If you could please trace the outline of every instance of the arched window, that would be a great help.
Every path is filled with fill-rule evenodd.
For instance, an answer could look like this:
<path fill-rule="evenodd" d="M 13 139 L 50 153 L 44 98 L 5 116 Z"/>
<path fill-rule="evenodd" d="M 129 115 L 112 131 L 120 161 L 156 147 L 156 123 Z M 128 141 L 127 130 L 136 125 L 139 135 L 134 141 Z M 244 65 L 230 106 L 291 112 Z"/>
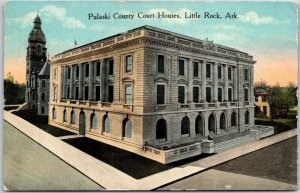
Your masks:
<path fill-rule="evenodd" d="M 75 124 L 76 116 L 74 111 L 72 109 L 71 114 L 71 124 Z"/>
<path fill-rule="evenodd" d="M 66 108 L 63 112 L 63 121 L 66 122 L 67 122 L 67 113 Z"/>
<path fill-rule="evenodd" d="M 245 124 L 249 124 L 249 111 L 246 111 L 245 114 Z"/>
<path fill-rule="evenodd" d="M 203 119 L 201 115 L 199 115 L 196 117 L 195 124 L 195 133 L 198 134 L 202 135 L 203 137 L 204 133 L 204 124 Z"/>
<path fill-rule="evenodd" d="M 98 123 L 96 115 L 93 113 L 92 112 L 90 120 L 91 126 L 91 128 L 96 129 L 98 128 Z"/>
<path fill-rule="evenodd" d="M 42 93 L 41 96 L 41 100 L 44 101 L 45 101 L 45 93 Z"/>
<path fill-rule="evenodd" d="M 106 115 L 104 115 L 103 120 L 103 124 L 104 132 L 110 133 L 111 131 L 111 127 L 110 118 Z"/>
<path fill-rule="evenodd" d="M 226 118 L 225 113 L 222 113 L 220 117 L 220 129 L 225 130 L 226 130 Z"/>
<path fill-rule="evenodd" d="M 216 122 L 214 114 L 210 114 L 209 118 L 208 122 L 209 120 L 208 125 L 208 130 L 213 132 L 216 133 Z"/>
<path fill-rule="evenodd" d="M 167 124 L 165 119 L 162 118 L 158 120 L 156 126 L 156 139 L 166 139 L 167 137 Z"/>
<path fill-rule="evenodd" d="M 123 129 L 122 135 L 123 133 L 123 137 L 130 138 L 131 138 L 132 132 L 132 122 L 127 118 L 126 117 L 123 121 L 122 128 L 123 126 L 122 131 Z"/>
<path fill-rule="evenodd" d="M 57 117 L 57 113 L 55 107 L 52 109 L 52 115 L 53 119 L 56 119 Z"/>
<path fill-rule="evenodd" d="M 181 135 L 190 134 L 190 121 L 188 117 L 186 116 L 184 117 L 183 118 L 181 122 Z"/>
<path fill-rule="evenodd" d="M 234 111 L 231 115 L 231 126 L 236 126 L 236 114 Z"/>

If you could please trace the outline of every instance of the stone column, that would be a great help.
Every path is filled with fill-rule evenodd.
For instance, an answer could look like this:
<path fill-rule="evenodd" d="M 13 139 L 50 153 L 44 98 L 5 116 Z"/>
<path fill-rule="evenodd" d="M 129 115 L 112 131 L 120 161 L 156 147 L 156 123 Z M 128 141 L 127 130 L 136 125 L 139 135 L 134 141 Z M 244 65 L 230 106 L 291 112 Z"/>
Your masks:
<path fill-rule="evenodd" d="M 105 96 L 106 96 L 105 92 L 106 88 L 105 89 L 106 85 L 105 83 L 106 79 L 106 74 L 107 76 L 106 69 L 106 65 L 104 60 L 101 60 L 100 63 L 101 63 L 100 66 L 101 70 L 100 68 L 100 101 L 104 101 L 106 100 Z"/>
<path fill-rule="evenodd" d="M 234 98 L 233 98 L 235 103 L 236 102 L 238 101 L 238 79 L 237 72 L 238 74 L 237 67 L 236 65 L 233 69 L 233 72 L 234 76 L 233 74 L 234 79 L 234 83 L 233 87 L 234 91 Z"/>
<path fill-rule="evenodd" d="M 253 73 L 254 75 L 253 67 L 251 67 L 249 73 L 250 77 L 249 86 L 250 84 L 249 88 L 250 86 L 250 92 L 249 97 L 250 101 L 250 105 L 253 105 L 254 100 L 255 102 L 254 91 L 254 77 Z"/>
<path fill-rule="evenodd" d="M 202 82 L 201 91 L 201 103 L 205 103 L 206 101 L 206 65 L 207 61 L 205 60 L 202 62 L 201 73 L 202 71 L 201 76 L 201 84 Z"/>
<path fill-rule="evenodd" d="M 79 100 L 83 100 L 83 77 L 84 73 L 83 68 L 83 64 L 79 64 L 79 86 L 78 84 L 79 90 L 79 98 L 78 96 Z"/>
<path fill-rule="evenodd" d="M 96 63 L 92 62 L 89 62 L 89 99 L 90 101 L 94 100 L 93 93 L 93 89 L 94 73 L 94 64 Z"/>
<path fill-rule="evenodd" d="M 74 94 L 73 91 L 74 93 L 73 86 L 74 82 L 73 84 L 74 78 L 76 73 L 74 72 L 75 68 L 74 64 L 73 66 L 69 67 L 71 68 L 70 81 L 70 91 L 69 95 L 70 99 L 74 99 Z"/>
<path fill-rule="evenodd" d="M 227 102 L 228 102 L 228 67 L 227 63 L 224 67 L 224 101 Z"/>
<path fill-rule="evenodd" d="M 218 63 L 215 62 L 214 66 L 213 75 L 213 102 L 217 102 L 218 100 Z"/>
<path fill-rule="evenodd" d="M 67 78 L 66 73 L 67 69 L 64 65 L 62 68 L 63 72 L 62 83 L 61 82 L 62 88 L 62 98 L 66 98 L 66 86 Z"/>
<path fill-rule="evenodd" d="M 189 58 L 187 67 L 188 73 L 188 88 L 187 88 L 188 90 L 187 95 L 188 93 L 187 99 L 187 103 L 192 103 L 193 101 L 193 61 L 194 60 L 190 59 Z"/>

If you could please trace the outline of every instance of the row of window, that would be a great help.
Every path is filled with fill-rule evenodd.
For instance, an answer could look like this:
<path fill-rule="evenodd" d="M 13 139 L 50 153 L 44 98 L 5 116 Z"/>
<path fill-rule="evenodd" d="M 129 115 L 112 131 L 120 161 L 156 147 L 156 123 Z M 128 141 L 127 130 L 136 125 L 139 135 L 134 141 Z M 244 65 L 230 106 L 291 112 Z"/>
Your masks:
<path fill-rule="evenodd" d="M 128 118 L 124 118 L 122 122 L 122 137 L 131 138 L 132 136 L 132 123 Z M 111 125 L 111 121 L 108 115 L 104 115 L 102 118 L 102 125 L 103 131 L 107 133 L 111 133 L 112 130 Z M 66 110 L 64 110 L 63 113 L 63 122 L 72 124 L 76 124 L 76 115 L 74 111 L 72 110 L 70 114 L 70 120 L 68 120 L 68 115 Z M 90 124 L 89 128 L 92 129 L 99 129 L 98 120 L 97 116 L 93 113 L 90 116 Z M 54 121 L 56 118 L 57 120 L 57 111 L 54 107 L 52 112 Z M 80 115 L 81 117 L 83 113 L 83 116 L 85 121 L 85 116 L 83 112 L 81 112 Z"/>
<path fill-rule="evenodd" d="M 156 128 L 156 139 L 167 139 L 167 123 L 165 119 L 162 118 L 157 121 Z M 126 117 L 122 122 L 122 136 L 127 138 L 131 138 L 132 134 L 132 122 Z M 195 133 L 204 136 L 204 121 L 202 115 L 197 115 L 195 122 Z M 181 121 L 181 135 L 190 135 L 190 120 L 188 116 L 184 116 Z M 109 133 L 112 131 L 111 125 L 111 121 L 108 115 L 104 115 L 102 118 L 102 127 L 104 132 Z M 208 130 L 216 133 L 216 119 L 215 114 L 211 113 L 208 119 Z M 99 122 L 97 117 L 93 112 L 90 116 L 90 127 L 88 128 L 94 129 L 99 129 L 98 122 Z M 226 130 L 227 124 L 225 113 L 220 114 L 220 129 Z M 235 127 L 237 124 L 237 120 L 236 113 L 232 111 L 231 116 L 231 127 Z M 75 125 L 76 121 L 76 113 L 72 110 L 70 114 L 70 123 Z M 245 118 L 244 122 L 248 126 L 250 117 L 249 115 L 249 111 L 245 111 Z M 63 122 L 68 122 L 68 115 L 66 109 L 63 112 Z M 52 116 L 54 120 L 57 119 L 57 112 L 54 107 L 52 111 Z"/>
<path fill-rule="evenodd" d="M 101 62 L 99 61 L 98 61 L 90 63 L 92 64 L 91 67 L 89 63 L 82 64 L 84 65 L 84 73 L 85 77 L 89 77 L 90 75 L 90 67 L 95 69 L 95 76 L 100 76 L 101 74 Z M 126 55 L 125 58 L 125 72 L 128 73 L 132 73 L 133 67 L 133 59 L 132 55 Z M 109 60 L 105 60 L 108 64 L 108 75 L 114 75 L 114 60 L 112 59 L 107 59 Z M 71 79 L 71 70 L 72 70 L 70 66 L 68 66 L 66 67 L 67 79 Z M 75 77 L 78 78 L 80 73 L 79 65 L 76 65 L 75 68 Z"/>
<path fill-rule="evenodd" d="M 165 85 L 161 84 L 158 84 L 157 87 L 157 104 L 164 104 L 166 103 L 165 90 Z M 185 92 L 186 87 L 184 86 L 178 86 L 178 103 L 184 104 L 185 102 L 186 104 L 186 90 Z M 193 101 L 194 103 L 198 103 L 200 102 L 199 98 L 200 94 L 199 87 L 193 87 Z M 208 102 L 212 102 L 212 88 L 210 87 L 206 87 L 206 101 Z M 218 100 L 219 102 L 223 102 L 224 101 L 223 92 L 223 88 L 219 87 L 218 90 Z M 228 88 L 228 101 L 233 101 L 233 90 L 232 88 Z M 244 101 L 249 101 L 249 93 L 248 88 L 245 88 L 244 91 Z"/>
<path fill-rule="evenodd" d="M 157 73 L 162 74 L 166 73 L 165 72 L 165 56 L 163 55 L 158 55 L 157 58 Z M 126 55 L 125 58 L 125 72 L 128 73 L 132 73 L 133 67 L 133 56 L 131 55 Z M 187 60 L 185 59 L 179 59 L 178 62 L 178 75 L 181 76 L 185 76 L 186 74 L 186 68 Z M 198 78 L 199 74 L 199 67 L 200 63 L 196 61 L 194 62 L 193 63 L 193 76 Z M 213 69 L 212 71 L 213 64 L 211 63 L 206 63 L 206 78 L 211 78 Z M 114 63 L 113 59 L 109 59 L 108 62 L 108 75 L 113 75 L 114 73 Z M 93 65 L 95 65 L 96 71 L 96 76 L 100 76 L 101 70 L 101 62 L 97 61 L 98 62 L 93 62 L 91 67 L 95 67 Z M 223 65 L 218 65 L 217 72 L 218 79 L 222 79 L 223 77 Z M 88 63 L 84 64 L 84 71 L 85 77 L 89 77 L 90 76 L 89 71 L 90 65 L 91 64 Z M 228 80 L 232 80 L 233 78 L 233 67 L 229 65 L 228 70 Z M 244 79 L 245 81 L 249 81 L 249 69 L 245 67 L 244 72 Z M 75 77 L 78 78 L 79 76 L 79 65 L 75 65 Z M 70 79 L 71 77 L 71 68 L 69 65 L 67 68 L 67 78 Z M 54 74 L 55 79 L 57 80 L 57 69 L 55 69 Z"/>
<path fill-rule="evenodd" d="M 164 74 L 165 72 L 165 56 L 163 55 L 158 55 L 157 58 L 157 73 L 160 74 Z M 181 76 L 185 76 L 186 74 L 186 68 L 187 60 L 185 59 L 179 59 L 178 62 L 178 75 Z M 212 71 L 213 64 L 211 63 L 206 63 L 206 78 L 211 78 L 213 69 Z M 194 77 L 198 77 L 199 75 L 199 67 L 200 63 L 196 61 L 194 62 L 193 63 L 193 75 Z M 217 73 L 218 79 L 222 79 L 223 77 L 223 70 L 224 66 L 222 65 L 218 65 L 218 69 Z M 228 68 L 228 80 L 232 80 L 233 78 L 233 68 L 234 67 L 230 66 Z M 244 78 L 247 82 L 249 79 L 249 69 L 245 68 L 244 74 Z"/>
<path fill-rule="evenodd" d="M 84 86 L 83 89 L 84 93 L 83 98 L 83 100 L 87 100 L 91 99 L 93 101 L 101 101 L 108 102 L 112 103 L 114 98 L 114 86 L 112 85 L 107 85 L 107 90 L 105 96 L 104 94 L 104 98 L 101 99 L 101 89 L 100 85 L 96 85 L 94 88 L 95 95 L 94 96 L 96 97 L 93 97 L 89 98 L 89 86 Z M 132 84 L 125 84 L 124 87 L 124 103 L 129 105 L 133 104 L 133 88 Z M 80 87 L 76 86 L 74 88 L 74 100 L 78 100 L 79 98 L 79 88 Z M 67 86 L 66 89 L 66 99 L 70 99 L 70 86 Z"/>
<path fill-rule="evenodd" d="M 156 128 L 156 139 L 167 139 L 167 123 L 165 119 L 162 118 L 157 121 Z M 195 124 L 195 133 L 204 136 L 204 121 L 203 116 L 199 115 L 196 117 Z M 190 135 L 190 120 L 188 116 L 186 116 L 182 118 L 181 123 L 181 135 Z M 216 133 L 216 118 L 214 114 L 209 115 L 208 124 L 208 130 L 213 132 Z M 225 130 L 226 130 L 227 126 L 225 113 L 220 114 L 220 129 Z M 236 113 L 232 111 L 231 118 L 231 127 L 235 127 L 237 124 L 237 120 Z M 249 111 L 245 111 L 245 125 L 248 125 L 250 117 L 249 116 Z"/>

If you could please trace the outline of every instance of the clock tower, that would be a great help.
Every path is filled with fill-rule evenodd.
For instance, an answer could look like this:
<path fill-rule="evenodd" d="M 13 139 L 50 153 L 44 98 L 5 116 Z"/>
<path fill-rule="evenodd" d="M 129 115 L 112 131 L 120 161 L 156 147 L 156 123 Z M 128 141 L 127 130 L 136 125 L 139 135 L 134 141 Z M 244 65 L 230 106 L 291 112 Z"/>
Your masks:
<path fill-rule="evenodd" d="M 38 86 L 38 82 L 37 81 L 39 72 L 40 72 L 47 60 L 47 56 L 46 39 L 41 27 L 42 22 L 38 14 L 34 20 L 34 26 L 28 37 L 28 43 L 26 61 L 26 95 L 25 97 L 27 102 L 29 106 L 29 109 L 36 110 L 37 106 L 38 96 L 37 90 Z"/>

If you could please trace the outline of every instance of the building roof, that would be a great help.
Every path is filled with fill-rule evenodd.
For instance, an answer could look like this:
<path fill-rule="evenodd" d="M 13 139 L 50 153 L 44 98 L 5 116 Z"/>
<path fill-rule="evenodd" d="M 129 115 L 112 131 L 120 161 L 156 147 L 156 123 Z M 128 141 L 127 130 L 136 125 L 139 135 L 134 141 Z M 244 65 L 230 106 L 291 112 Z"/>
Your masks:
<path fill-rule="evenodd" d="M 38 75 L 39 76 L 50 76 L 50 66 L 49 61 L 46 61 L 46 62 L 41 70 Z"/>
<path fill-rule="evenodd" d="M 266 90 L 262 88 L 257 88 L 259 89 L 255 89 L 255 95 L 268 95 L 269 94 Z"/>
<path fill-rule="evenodd" d="M 118 36 L 134 32 L 135 31 L 142 29 L 147 29 L 152 30 L 158 32 L 160 32 L 175 36 L 178 36 L 182 38 L 194 41 L 203 43 L 206 40 L 203 40 L 189 36 L 170 31 L 155 27 L 147 25 L 145 25 L 127 31 L 125 32 L 113 35 L 99 40 L 73 48 L 70 49 L 56 55 L 64 54 L 70 51 L 77 50 L 77 49 L 92 45 L 97 43 L 100 42 L 114 38 Z M 229 47 L 218 44 L 214 44 L 224 49 L 226 49 L 232 51 L 243 53 L 246 53 L 239 50 Z"/>
<path fill-rule="evenodd" d="M 30 33 L 28 38 L 28 42 L 40 41 L 45 42 L 46 42 L 46 39 L 44 33 L 41 28 L 41 24 L 42 24 L 40 17 L 39 18 L 38 14 L 34 20 L 34 27 Z"/>

